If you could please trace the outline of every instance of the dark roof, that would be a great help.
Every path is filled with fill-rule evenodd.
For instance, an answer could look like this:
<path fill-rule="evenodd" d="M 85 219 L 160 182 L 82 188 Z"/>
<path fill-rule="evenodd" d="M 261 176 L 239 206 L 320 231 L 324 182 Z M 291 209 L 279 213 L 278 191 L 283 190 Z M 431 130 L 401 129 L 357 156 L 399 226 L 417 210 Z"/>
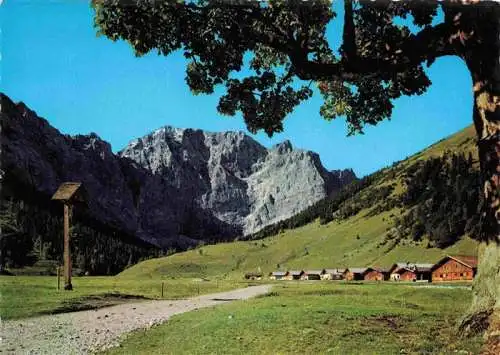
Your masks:
<path fill-rule="evenodd" d="M 383 273 L 388 273 L 390 270 L 390 268 L 388 267 L 373 267 L 373 270 Z"/>
<path fill-rule="evenodd" d="M 288 273 L 284 271 L 275 271 L 271 273 L 273 274 L 271 275 L 276 276 L 284 276 Z"/>
<path fill-rule="evenodd" d="M 429 263 L 416 263 L 418 264 L 413 264 L 411 265 L 411 269 L 413 269 L 418 272 L 427 272 L 431 271 L 431 270 L 434 265 L 435 264 Z"/>
<path fill-rule="evenodd" d="M 402 273 L 408 271 L 414 273 L 416 273 L 416 269 L 414 269 L 407 267 L 401 267 L 397 269 L 393 272 L 396 273 Z"/>
<path fill-rule="evenodd" d="M 478 262 L 478 261 L 477 257 L 473 256 L 466 256 L 462 255 L 456 256 L 452 256 L 448 255 L 443 258 L 434 265 L 432 269 L 434 269 L 438 266 L 450 259 L 454 260 L 468 267 L 473 268 L 477 268 Z"/>
<path fill-rule="evenodd" d="M 346 270 L 350 271 L 350 272 L 358 274 L 362 274 L 368 271 L 371 268 L 347 268 Z"/>
<path fill-rule="evenodd" d="M 416 264 L 412 264 L 418 269 L 423 269 L 427 268 L 429 269 L 433 267 L 435 265 L 432 263 L 418 263 Z"/>
<path fill-rule="evenodd" d="M 411 264 L 405 267 L 399 268 L 393 272 L 399 273 L 405 271 L 409 271 L 414 273 L 423 272 L 429 272 L 432 270 L 432 266 L 435 264 Z"/>
<path fill-rule="evenodd" d="M 403 262 L 397 262 L 390 267 L 389 271 L 396 272 L 400 269 L 408 266 L 411 263 Z"/>
<path fill-rule="evenodd" d="M 327 274 L 343 274 L 345 271 L 345 269 L 333 268 L 331 269 L 324 269 L 324 273 Z"/>
<path fill-rule="evenodd" d="M 393 264 L 393 265 L 389 270 L 393 272 L 393 273 L 397 273 L 401 270 L 405 270 L 413 272 L 426 272 L 431 271 L 432 267 L 433 268 L 434 264 L 428 263 L 406 263 L 398 262 L 400 263 Z"/>
<path fill-rule="evenodd" d="M 77 182 L 64 182 L 66 183 L 62 183 L 52 197 L 52 200 L 57 200 L 68 201 L 74 197 L 76 197 L 78 191 L 82 185 L 81 183 Z"/>

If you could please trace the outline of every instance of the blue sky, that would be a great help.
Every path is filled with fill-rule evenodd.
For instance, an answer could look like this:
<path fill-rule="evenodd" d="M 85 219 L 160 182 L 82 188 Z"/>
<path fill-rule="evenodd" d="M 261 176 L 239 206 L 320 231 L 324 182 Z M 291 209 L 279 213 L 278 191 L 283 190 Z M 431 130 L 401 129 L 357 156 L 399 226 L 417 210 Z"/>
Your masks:
<path fill-rule="evenodd" d="M 247 132 L 241 116 L 229 117 L 219 115 L 216 110 L 218 96 L 192 96 L 185 83 L 185 61 L 179 52 L 167 58 L 152 54 L 139 58 L 135 57 L 130 47 L 124 42 L 112 42 L 103 37 L 96 37 L 91 9 L 85 1 L 66 1 L 6 0 L 0 8 L 1 28 L 1 90 L 15 101 L 23 101 L 63 133 L 82 134 L 94 132 L 111 143 L 114 151 L 120 150 L 131 140 L 165 125 L 196 128 L 213 131 L 240 130 Z M 458 58 L 441 58 L 428 70 L 433 86 L 423 96 L 405 97 L 396 101 L 392 119 L 366 129 L 364 134 L 346 138 L 346 124 L 342 118 L 328 123 L 319 116 L 321 97 L 317 95 L 297 109 L 285 122 L 285 132 L 270 139 L 263 133 L 252 136 L 267 147 L 289 138 L 294 146 L 318 152 L 324 165 L 329 169 L 353 168 L 357 175 L 362 176 L 410 155 L 472 123 L 471 79 L 463 63 Z M 333 40 L 338 38 L 339 26 L 331 25 L 329 31 Z"/>

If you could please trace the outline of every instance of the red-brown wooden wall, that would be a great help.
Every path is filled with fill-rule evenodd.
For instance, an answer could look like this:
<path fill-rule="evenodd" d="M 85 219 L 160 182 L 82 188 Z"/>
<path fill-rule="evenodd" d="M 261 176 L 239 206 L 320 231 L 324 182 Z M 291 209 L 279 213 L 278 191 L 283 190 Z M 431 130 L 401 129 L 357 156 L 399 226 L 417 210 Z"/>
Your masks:
<path fill-rule="evenodd" d="M 406 270 L 399 275 L 401 275 L 400 278 L 401 281 L 412 281 L 417 278 L 415 273 L 408 270 Z"/>
<path fill-rule="evenodd" d="M 452 259 L 449 259 L 441 265 L 434 269 L 432 273 L 432 281 L 445 281 L 468 280 L 473 280 L 474 276 L 474 270 Z"/>
<path fill-rule="evenodd" d="M 365 274 L 364 279 L 364 280 L 373 281 L 383 281 L 384 279 L 384 274 L 376 270 L 372 270 Z"/>

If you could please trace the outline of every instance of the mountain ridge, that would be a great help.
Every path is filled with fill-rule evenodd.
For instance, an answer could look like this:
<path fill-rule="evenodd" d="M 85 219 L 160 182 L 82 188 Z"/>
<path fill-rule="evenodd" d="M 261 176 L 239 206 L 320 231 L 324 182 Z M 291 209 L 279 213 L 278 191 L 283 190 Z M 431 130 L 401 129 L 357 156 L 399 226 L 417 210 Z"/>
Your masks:
<path fill-rule="evenodd" d="M 327 196 L 355 178 L 353 170 L 327 171 L 322 165 L 318 154 L 303 149 L 294 149 L 290 141 L 279 143 L 268 149 L 241 131 L 209 132 L 196 129 L 183 129 L 165 126 L 134 140 L 120 151 L 119 155 L 132 160 L 139 165 L 166 178 L 179 189 L 187 181 L 195 185 L 194 190 L 201 191 L 196 197 L 202 208 L 216 211 L 217 218 L 232 225 L 235 224 L 243 226 L 243 234 L 249 234 L 267 225 L 289 217 L 322 198 Z M 297 195 L 309 200 L 294 200 Z M 230 186 L 229 192 L 224 186 Z M 244 199 L 243 205 L 239 199 Z M 193 189 L 192 185 L 187 187 Z"/>
<path fill-rule="evenodd" d="M 204 241 L 222 241 L 255 231 L 270 223 L 289 217 L 329 194 L 334 193 L 344 184 L 356 178 L 352 170 L 330 172 L 325 169 L 316 153 L 294 149 L 289 141 L 267 149 L 241 131 L 212 133 L 194 129 L 166 128 L 165 126 L 132 141 L 118 153 L 113 153 L 111 145 L 94 133 L 70 136 L 61 133 L 22 102 L 16 104 L 2 93 L 2 167 L 6 175 L 4 181 L 4 194 L 16 195 L 14 190 L 33 189 L 49 197 L 62 181 L 82 181 L 90 195 L 86 212 L 94 218 L 116 229 L 165 248 L 170 247 L 184 249 Z M 288 181 L 291 187 L 275 191 L 286 177 L 297 173 L 299 168 L 305 179 L 309 179 L 315 183 L 301 185 Z M 294 200 L 291 207 L 284 202 L 300 195 L 304 198 Z"/>

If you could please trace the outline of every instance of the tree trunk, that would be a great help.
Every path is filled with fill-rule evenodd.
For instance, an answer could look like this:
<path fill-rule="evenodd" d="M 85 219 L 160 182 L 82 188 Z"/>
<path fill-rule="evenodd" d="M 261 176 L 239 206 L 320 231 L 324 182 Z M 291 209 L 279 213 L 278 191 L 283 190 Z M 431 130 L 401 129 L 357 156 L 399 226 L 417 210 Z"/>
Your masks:
<path fill-rule="evenodd" d="M 482 230 L 479 251 L 479 259 L 478 272 L 473 284 L 473 299 L 471 307 L 467 315 L 462 322 L 461 329 L 467 333 L 477 333 L 486 330 L 485 336 L 488 350 L 495 348 L 500 352 L 500 236 L 499 232 L 500 212 L 500 96 L 490 91 L 491 86 L 480 83 L 475 83 L 474 123 L 476 128 L 480 163 L 483 186 L 484 200 L 482 205 L 481 220 Z"/>
<path fill-rule="evenodd" d="M 473 284 L 473 298 L 471 306 L 460 327 L 464 333 L 479 333 L 485 331 L 486 344 L 484 354 L 500 354 L 500 348 L 500 6 L 469 6 L 455 17 L 462 28 L 457 37 L 461 40 L 458 46 L 462 48 L 462 55 L 471 73 L 473 84 L 474 103 L 473 108 L 473 118 L 476 131 L 484 198 L 481 205 L 479 261 L 478 271 Z"/>
<path fill-rule="evenodd" d="M 4 258 L 4 253 L 3 248 L 4 250 L 3 236 L 1 226 L 0 227 L 0 274 L 1 276 L 4 272 L 4 263 L 5 265 Z"/>
<path fill-rule="evenodd" d="M 485 331 L 486 346 L 485 353 L 500 354 L 500 214 L 500 93 L 496 92 L 499 86 L 493 75 L 486 77 L 485 72 L 493 73 L 490 67 L 486 72 L 482 66 L 477 74 L 473 73 L 474 87 L 474 122 L 476 130 L 484 197 L 481 209 L 481 228 L 478 272 L 473 284 L 473 301 L 468 313 L 461 323 L 461 330 L 466 333 L 477 333 Z M 495 62 L 496 66 L 500 66 L 497 54 Z M 492 62 L 480 61 L 483 66 Z"/>

